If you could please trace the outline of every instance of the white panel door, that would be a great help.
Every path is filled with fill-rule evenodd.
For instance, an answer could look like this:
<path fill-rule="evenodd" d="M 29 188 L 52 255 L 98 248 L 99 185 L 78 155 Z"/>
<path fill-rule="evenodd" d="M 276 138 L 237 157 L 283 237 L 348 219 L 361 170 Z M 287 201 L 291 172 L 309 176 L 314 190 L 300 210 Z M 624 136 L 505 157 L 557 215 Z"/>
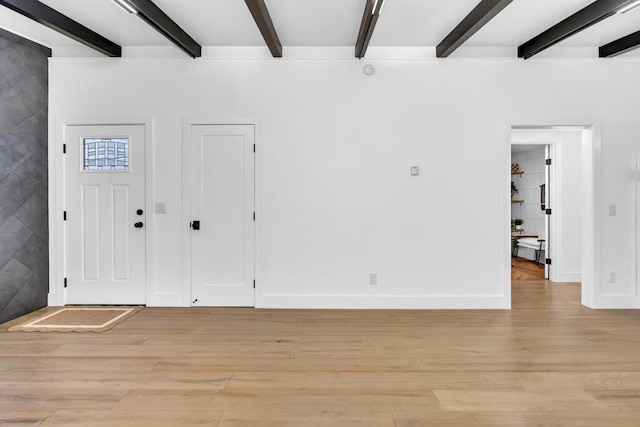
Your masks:
<path fill-rule="evenodd" d="M 254 306 L 254 129 L 253 125 L 193 125 L 192 129 L 191 154 L 191 196 L 192 276 L 192 298 L 194 306 Z"/>
<path fill-rule="evenodd" d="M 66 148 L 65 161 L 66 261 L 67 277 L 66 302 L 70 304 L 144 304 L 146 300 L 145 213 L 145 126 L 129 125 L 108 126 L 67 126 L 66 131 Z"/>
<path fill-rule="evenodd" d="M 552 245 L 551 224 L 551 216 L 546 214 L 545 215 L 545 250 L 541 255 L 541 259 L 545 266 L 545 279 L 549 280 L 551 276 L 551 265 L 546 263 L 546 259 L 552 259 L 551 249 Z M 545 209 L 552 209 L 551 202 L 552 198 L 551 197 L 553 190 L 551 178 L 552 178 L 552 168 L 551 164 L 546 164 L 545 167 L 545 200 L 544 198 Z M 552 159 L 551 149 L 551 145 L 545 145 L 545 159 Z"/>

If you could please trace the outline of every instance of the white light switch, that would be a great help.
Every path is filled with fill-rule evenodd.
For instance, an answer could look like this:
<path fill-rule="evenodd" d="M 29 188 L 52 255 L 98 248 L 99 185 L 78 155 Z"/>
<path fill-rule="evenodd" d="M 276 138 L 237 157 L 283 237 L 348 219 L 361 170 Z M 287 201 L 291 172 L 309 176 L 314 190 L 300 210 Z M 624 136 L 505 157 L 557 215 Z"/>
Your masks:
<path fill-rule="evenodd" d="M 609 205 L 609 216 L 616 216 L 617 212 L 617 208 L 616 205 Z"/>
<path fill-rule="evenodd" d="M 412 176 L 418 176 L 419 174 L 419 167 L 417 166 L 411 166 L 410 171 Z"/>
<path fill-rule="evenodd" d="M 155 205 L 155 213 L 158 214 L 166 214 L 167 212 L 166 203 L 164 202 L 156 202 Z"/>

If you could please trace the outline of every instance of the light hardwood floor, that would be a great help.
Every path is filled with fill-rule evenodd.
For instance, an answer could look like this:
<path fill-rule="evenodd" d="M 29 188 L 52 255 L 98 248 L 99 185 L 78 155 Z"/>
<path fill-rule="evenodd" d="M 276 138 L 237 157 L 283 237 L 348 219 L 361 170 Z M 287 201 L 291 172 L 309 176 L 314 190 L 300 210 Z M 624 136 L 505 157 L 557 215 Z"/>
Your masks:
<path fill-rule="evenodd" d="M 528 281 L 513 283 L 513 311 L 359 311 L 147 308 L 109 332 L 97 334 L 8 333 L 4 324 L 0 332 L 0 425 L 85 426 L 403 426 L 640 426 L 640 311 L 593 311 L 580 306 L 578 285 Z"/>

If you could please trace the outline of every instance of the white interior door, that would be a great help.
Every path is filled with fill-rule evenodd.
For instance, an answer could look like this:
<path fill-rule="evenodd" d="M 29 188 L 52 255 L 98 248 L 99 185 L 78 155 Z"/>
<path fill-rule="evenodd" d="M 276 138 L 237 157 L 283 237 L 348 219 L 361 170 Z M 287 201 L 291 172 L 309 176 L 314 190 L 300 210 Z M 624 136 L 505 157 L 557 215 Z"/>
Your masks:
<path fill-rule="evenodd" d="M 192 298 L 194 306 L 254 306 L 254 127 L 250 125 L 193 125 L 191 147 L 191 189 L 192 283 Z"/>
<path fill-rule="evenodd" d="M 66 263 L 67 275 L 66 302 L 70 304 L 144 304 L 146 300 L 145 223 L 145 137 L 144 126 L 132 125 L 108 126 L 67 126 L 66 131 L 66 151 L 65 158 L 66 180 L 65 190 L 66 240 Z"/>
<path fill-rule="evenodd" d="M 545 210 L 547 211 L 552 208 L 551 203 L 552 200 L 551 195 L 553 191 L 552 182 L 552 166 L 553 162 L 551 149 L 551 145 L 545 145 L 545 159 L 547 160 L 552 159 L 551 165 L 547 162 L 545 166 Z M 542 262 L 544 262 L 545 274 L 545 279 L 549 280 L 551 276 L 551 265 L 547 264 L 546 259 L 552 259 L 551 248 L 552 239 L 551 230 L 552 232 L 551 223 L 551 215 L 545 213 L 545 250 L 542 255 Z"/>

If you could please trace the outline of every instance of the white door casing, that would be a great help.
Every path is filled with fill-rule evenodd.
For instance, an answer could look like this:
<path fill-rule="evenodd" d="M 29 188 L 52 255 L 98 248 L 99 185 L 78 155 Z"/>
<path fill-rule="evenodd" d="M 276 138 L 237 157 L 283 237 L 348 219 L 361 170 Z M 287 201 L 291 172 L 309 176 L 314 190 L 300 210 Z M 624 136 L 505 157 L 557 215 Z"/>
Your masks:
<path fill-rule="evenodd" d="M 145 128 L 141 125 L 84 125 L 66 127 L 65 181 L 65 193 L 66 275 L 67 279 L 66 302 L 70 304 L 144 304 L 146 300 L 146 254 L 145 169 Z M 117 138 L 128 140 L 128 167 L 124 170 L 91 170 L 84 166 L 84 144 L 92 139 L 99 140 L 112 140 Z M 102 148 L 109 154 L 113 154 L 116 147 L 93 147 L 100 158 Z"/>
<path fill-rule="evenodd" d="M 191 194 L 191 260 L 192 306 L 254 306 L 255 252 L 255 185 L 254 181 L 255 173 L 254 148 L 255 138 L 253 125 L 192 125 L 191 132 L 190 190 Z M 194 221 L 199 221 L 198 225 L 194 227 Z"/>

